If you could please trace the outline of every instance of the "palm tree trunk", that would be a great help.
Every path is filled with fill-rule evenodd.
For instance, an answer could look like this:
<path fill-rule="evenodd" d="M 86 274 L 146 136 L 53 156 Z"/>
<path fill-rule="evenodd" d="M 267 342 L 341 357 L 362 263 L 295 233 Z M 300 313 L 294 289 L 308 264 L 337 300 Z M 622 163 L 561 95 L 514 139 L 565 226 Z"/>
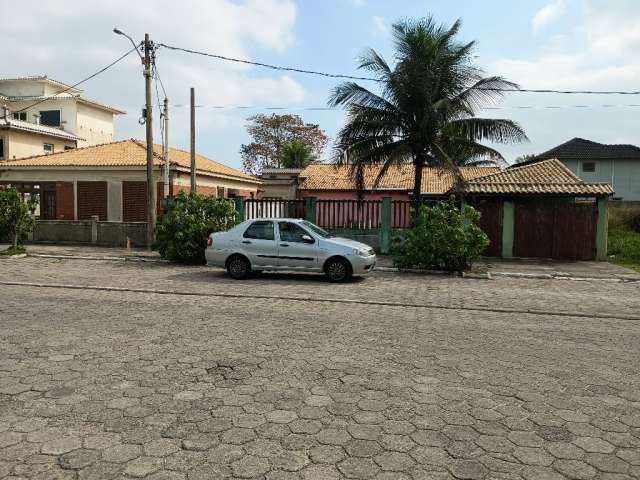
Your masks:
<path fill-rule="evenodd" d="M 425 160 L 424 156 L 420 155 L 416 155 L 414 158 L 414 184 L 412 198 L 413 205 L 414 209 L 418 207 L 421 202 L 421 189 L 423 172 L 423 168 L 425 164 Z"/>

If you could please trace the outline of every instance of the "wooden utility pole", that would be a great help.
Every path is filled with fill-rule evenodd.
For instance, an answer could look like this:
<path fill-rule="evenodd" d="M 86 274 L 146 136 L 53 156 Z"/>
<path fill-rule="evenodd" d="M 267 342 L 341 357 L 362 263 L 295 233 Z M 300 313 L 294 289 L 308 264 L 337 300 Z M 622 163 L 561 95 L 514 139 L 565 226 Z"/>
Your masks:
<path fill-rule="evenodd" d="M 195 194 L 196 190 L 196 160 L 195 127 L 195 89 L 191 86 L 190 93 L 190 139 L 191 168 L 191 174 L 190 191 Z"/>
<path fill-rule="evenodd" d="M 146 156 L 147 190 L 147 233 L 146 237 L 147 243 L 147 249 L 150 250 L 154 242 L 154 237 L 156 218 L 156 212 L 155 208 L 156 202 L 156 192 L 153 175 L 153 141 L 152 118 L 152 92 L 151 87 L 153 52 L 153 44 L 149 38 L 149 34 L 145 34 L 144 47 L 144 56 L 143 60 L 144 64 L 145 90 L 145 104 L 146 114 L 145 118 L 146 134 Z"/>
<path fill-rule="evenodd" d="M 169 197 L 170 193 L 170 169 L 169 146 L 169 101 L 165 96 L 164 103 L 164 153 L 163 151 L 164 159 L 164 191 L 163 191 L 165 200 Z"/>

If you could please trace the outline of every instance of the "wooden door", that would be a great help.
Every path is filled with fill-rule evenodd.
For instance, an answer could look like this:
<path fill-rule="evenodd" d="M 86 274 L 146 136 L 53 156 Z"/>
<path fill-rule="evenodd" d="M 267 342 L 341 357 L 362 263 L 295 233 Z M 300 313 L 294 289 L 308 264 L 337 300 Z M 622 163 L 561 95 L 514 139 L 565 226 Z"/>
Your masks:
<path fill-rule="evenodd" d="M 481 216 L 479 222 L 480 228 L 486 233 L 489 238 L 490 242 L 486 249 L 482 253 L 483 256 L 496 257 L 501 256 L 502 250 L 502 235 L 503 205 L 502 200 L 487 199 L 485 200 L 479 200 L 475 202 L 474 207 L 480 212 Z"/>
<path fill-rule="evenodd" d="M 50 190 L 43 190 L 41 194 L 42 198 L 41 211 L 41 215 L 40 215 L 43 220 L 52 220 L 56 219 L 56 191 Z"/>

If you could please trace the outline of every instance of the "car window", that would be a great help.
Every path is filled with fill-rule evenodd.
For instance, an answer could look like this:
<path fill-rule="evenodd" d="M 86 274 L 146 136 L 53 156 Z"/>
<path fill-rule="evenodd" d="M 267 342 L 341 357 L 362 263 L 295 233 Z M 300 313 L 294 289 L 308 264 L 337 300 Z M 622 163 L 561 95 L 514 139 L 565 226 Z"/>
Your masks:
<path fill-rule="evenodd" d="M 244 233 L 244 238 L 260 239 L 269 240 L 274 240 L 274 226 L 273 222 L 269 221 L 256 221 L 250 225 Z"/>
<path fill-rule="evenodd" d="M 297 225 L 298 224 L 287 222 L 280 222 L 279 224 L 280 240 L 287 242 L 303 242 L 302 237 L 305 235 L 309 235 L 307 231 Z"/>
<path fill-rule="evenodd" d="M 333 236 L 333 235 L 312 223 L 307 221 L 303 221 L 302 223 L 311 230 L 318 235 L 324 238 L 328 238 Z"/>

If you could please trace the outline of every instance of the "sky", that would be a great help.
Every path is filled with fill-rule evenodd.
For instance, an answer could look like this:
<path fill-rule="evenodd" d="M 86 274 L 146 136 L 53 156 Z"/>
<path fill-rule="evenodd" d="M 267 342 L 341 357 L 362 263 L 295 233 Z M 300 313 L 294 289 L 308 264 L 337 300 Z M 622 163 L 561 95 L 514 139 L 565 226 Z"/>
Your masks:
<path fill-rule="evenodd" d="M 49 0 L 4 1 L 3 12 L 12 22 L 4 22 L 0 77 L 42 74 L 71 85 L 112 62 L 131 47 L 127 39 L 111 32 L 115 26 L 140 41 L 147 32 L 155 42 L 254 61 L 358 76 L 357 59 L 364 49 L 371 47 L 393 62 L 393 52 L 390 26 L 399 19 L 431 16 L 447 25 L 459 18 L 463 21 L 460 41 L 477 41 L 476 60 L 488 75 L 501 75 L 528 89 L 640 90 L 640 3 L 636 0 L 457 0 L 225 0 L 108 0 L 66 0 L 62 4 Z M 196 89 L 197 150 L 207 157 L 240 168 L 239 146 L 250 141 L 245 128 L 248 115 L 275 112 L 265 107 L 284 107 L 275 113 L 298 113 L 306 122 L 317 123 L 333 139 L 345 119 L 342 111 L 313 111 L 306 108 L 325 107 L 328 97 L 338 80 L 272 70 L 191 55 L 162 48 L 157 52 L 157 66 L 171 105 L 170 145 L 179 148 L 189 149 L 189 88 Z M 512 93 L 493 109 L 481 112 L 481 116 L 513 119 L 523 126 L 531 142 L 498 147 L 510 163 L 519 155 L 541 152 L 577 136 L 604 143 L 640 143 L 640 108 L 637 96 L 599 96 Z M 137 122 L 144 102 L 144 82 L 139 58 L 134 54 L 82 86 L 85 97 L 125 109 L 127 114 L 115 118 L 116 139 L 145 137 L 144 127 Z M 159 142 L 157 107 L 154 111 L 155 141 Z"/>

